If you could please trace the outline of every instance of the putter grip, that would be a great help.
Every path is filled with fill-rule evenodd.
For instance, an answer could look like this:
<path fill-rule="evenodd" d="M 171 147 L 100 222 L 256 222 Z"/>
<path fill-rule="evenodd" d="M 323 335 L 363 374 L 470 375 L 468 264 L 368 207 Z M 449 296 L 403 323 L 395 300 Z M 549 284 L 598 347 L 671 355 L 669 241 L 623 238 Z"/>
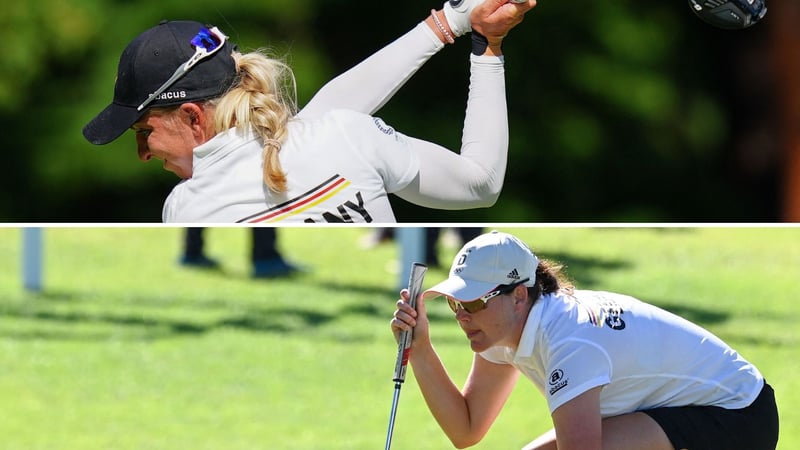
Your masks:
<path fill-rule="evenodd" d="M 393 380 L 396 384 L 404 382 L 413 335 L 413 327 L 411 330 L 403 331 L 400 336 L 398 346 L 398 351 Z M 419 263 L 413 263 L 410 274 L 408 283 L 409 299 L 410 306 L 416 310 L 417 298 L 421 291 L 424 278 L 427 269 L 426 265 Z"/>

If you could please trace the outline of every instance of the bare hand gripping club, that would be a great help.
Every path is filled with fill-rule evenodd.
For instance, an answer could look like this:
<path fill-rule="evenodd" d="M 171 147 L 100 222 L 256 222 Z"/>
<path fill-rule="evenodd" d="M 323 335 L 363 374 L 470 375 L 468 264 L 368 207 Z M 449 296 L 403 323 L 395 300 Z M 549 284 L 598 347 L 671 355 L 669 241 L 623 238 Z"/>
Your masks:
<path fill-rule="evenodd" d="M 402 332 L 399 339 L 398 350 L 393 379 L 395 386 L 388 431 L 386 441 L 385 449 L 390 450 L 393 431 L 400 391 L 402 384 L 405 380 L 405 376 L 410 352 L 413 335 L 413 328 Z M 409 305 L 416 310 L 417 297 L 421 293 L 424 276 L 427 270 L 427 266 L 420 263 L 413 263 L 410 274 L 408 283 L 409 299 Z"/>

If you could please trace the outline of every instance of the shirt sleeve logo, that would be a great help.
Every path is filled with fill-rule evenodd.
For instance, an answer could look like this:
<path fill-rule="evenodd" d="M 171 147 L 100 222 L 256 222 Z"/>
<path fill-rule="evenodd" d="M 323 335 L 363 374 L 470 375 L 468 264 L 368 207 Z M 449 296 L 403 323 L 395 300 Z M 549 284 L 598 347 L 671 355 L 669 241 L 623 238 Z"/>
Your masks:
<path fill-rule="evenodd" d="M 389 136 L 393 135 L 395 132 L 393 128 L 385 123 L 382 119 L 375 117 L 377 118 L 373 118 L 375 124 L 378 129 L 383 133 Z"/>
<path fill-rule="evenodd" d="M 548 382 L 551 387 L 549 390 L 551 396 L 568 385 L 569 378 L 564 378 L 564 374 L 563 370 L 559 369 L 555 369 L 550 374 Z"/>

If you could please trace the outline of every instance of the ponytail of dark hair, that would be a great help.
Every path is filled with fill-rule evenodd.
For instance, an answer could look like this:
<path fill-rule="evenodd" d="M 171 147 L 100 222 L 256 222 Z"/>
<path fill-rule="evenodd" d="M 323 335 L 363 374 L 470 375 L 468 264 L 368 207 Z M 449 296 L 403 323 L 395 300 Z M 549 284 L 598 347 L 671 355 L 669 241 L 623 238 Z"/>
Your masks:
<path fill-rule="evenodd" d="M 529 297 L 534 301 L 538 300 L 542 295 L 552 294 L 561 291 L 568 293 L 572 293 L 575 287 L 563 271 L 565 265 L 547 260 L 540 260 L 536 272 L 536 281 L 534 286 L 529 288 Z"/>

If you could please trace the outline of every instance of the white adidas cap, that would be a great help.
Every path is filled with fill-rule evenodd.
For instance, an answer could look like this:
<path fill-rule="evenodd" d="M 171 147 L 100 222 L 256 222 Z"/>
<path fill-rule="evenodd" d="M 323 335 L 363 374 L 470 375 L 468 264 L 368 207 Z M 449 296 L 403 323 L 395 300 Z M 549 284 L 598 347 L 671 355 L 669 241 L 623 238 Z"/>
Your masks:
<path fill-rule="evenodd" d="M 425 299 L 443 295 L 464 302 L 474 301 L 501 285 L 515 284 L 528 279 L 524 284 L 530 287 L 535 285 L 535 275 L 539 261 L 527 245 L 517 238 L 509 234 L 497 231 L 493 231 L 481 235 L 465 244 L 453 260 L 448 278 L 422 293 Z"/>

